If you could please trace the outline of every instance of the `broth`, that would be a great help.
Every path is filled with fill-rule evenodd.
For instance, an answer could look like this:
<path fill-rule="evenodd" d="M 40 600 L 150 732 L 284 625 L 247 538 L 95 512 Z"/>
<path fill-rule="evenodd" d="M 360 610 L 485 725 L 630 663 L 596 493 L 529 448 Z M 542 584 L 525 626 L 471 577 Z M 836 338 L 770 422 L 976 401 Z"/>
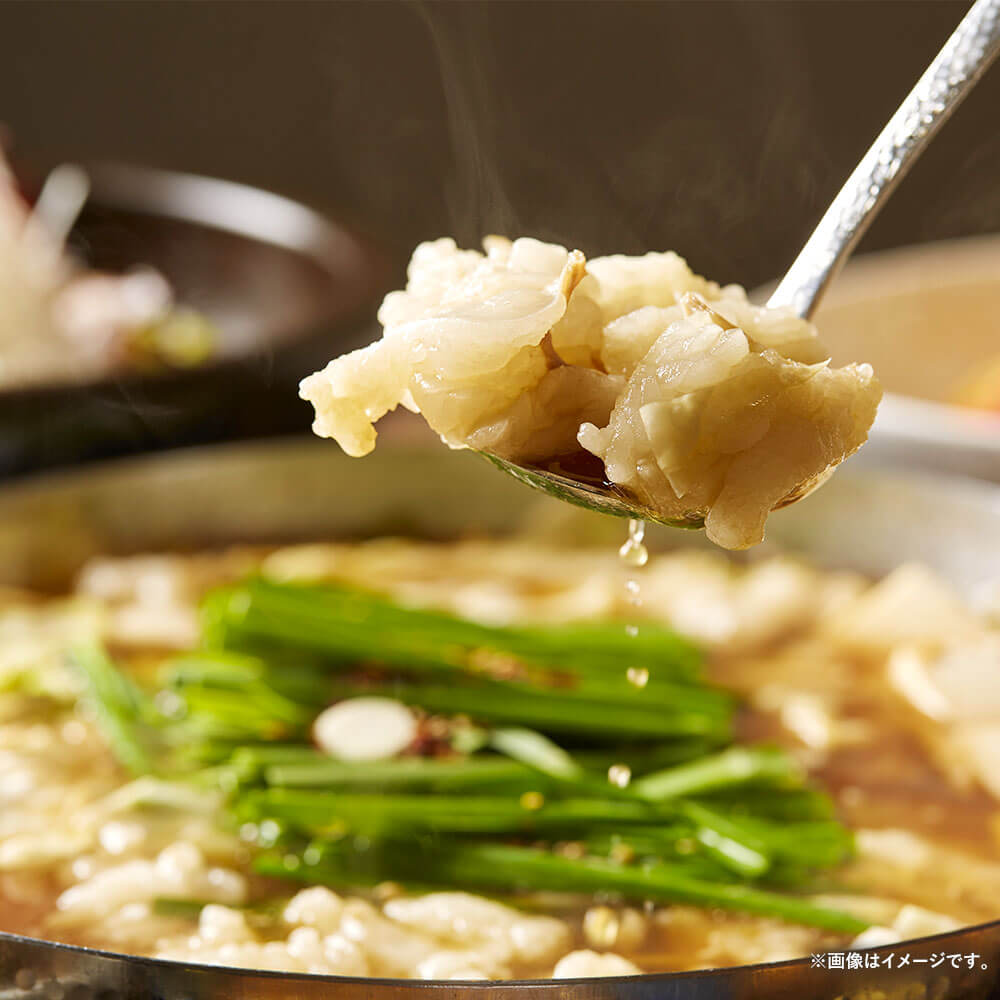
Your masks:
<path fill-rule="evenodd" d="M 97 607 L 103 638 L 119 664 L 146 684 L 170 646 L 185 648 L 197 634 L 193 608 L 203 592 L 257 567 L 270 580 L 334 581 L 388 593 L 409 606 L 440 608 L 481 622 L 542 624 L 607 619 L 665 621 L 706 649 L 710 680 L 744 697 L 736 728 L 741 742 L 780 744 L 832 795 L 841 818 L 857 833 L 857 856 L 818 877 L 811 895 L 872 925 L 909 937 L 1000 917 L 1000 858 L 997 804 L 978 776 L 983 762 L 963 751 L 955 721 L 929 718 L 901 693 L 886 665 L 903 650 L 922 657 L 933 671 L 941 650 L 990 637 L 990 627 L 958 606 L 932 623 L 921 610 L 929 594 L 940 605 L 941 584 L 908 568 L 875 586 L 851 574 L 825 574 L 781 559 L 735 570 L 719 557 L 689 554 L 653 555 L 643 570 L 641 606 L 624 586 L 632 571 L 604 549 L 546 550 L 517 541 L 431 544 L 384 539 L 355 545 L 319 545 L 212 558 L 153 557 L 96 563 L 84 571 L 72 601 L 36 601 L 29 612 L 13 597 L 0 615 L 0 645 L 6 644 L 0 719 L 0 930 L 140 954 L 296 971 L 427 978 L 497 978 L 672 971 L 787 959 L 850 944 L 856 935 L 705 907 L 542 892 L 503 895 L 498 910 L 478 894 L 414 895 L 386 882 L 321 890 L 253 873 L 251 863 L 261 844 L 223 819 L 217 799 L 166 803 L 152 785 L 138 787 L 115 762 L 95 719 L 63 690 L 65 638 Z M 900 592 L 902 578 L 908 599 L 892 602 L 893 620 L 881 618 L 885 595 Z M 15 682 L 13 633 L 28 649 Z M 433 754 L 438 737 L 425 727 L 421 752 Z M 162 693 L 158 704 L 168 715 L 174 709 Z"/>

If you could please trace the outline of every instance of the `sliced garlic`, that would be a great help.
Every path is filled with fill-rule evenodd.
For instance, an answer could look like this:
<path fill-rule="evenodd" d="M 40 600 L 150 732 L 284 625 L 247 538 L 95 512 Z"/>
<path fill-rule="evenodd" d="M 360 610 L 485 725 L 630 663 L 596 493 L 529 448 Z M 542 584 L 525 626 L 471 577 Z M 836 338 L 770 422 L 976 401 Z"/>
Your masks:
<path fill-rule="evenodd" d="M 417 733 L 417 723 L 414 714 L 408 707 L 393 699 L 372 696 L 352 698 L 340 702 L 323 711 L 316 719 L 313 728 L 314 739 L 323 752 L 339 759 L 351 761 L 376 760 L 393 757 L 405 749 L 414 739 Z"/>

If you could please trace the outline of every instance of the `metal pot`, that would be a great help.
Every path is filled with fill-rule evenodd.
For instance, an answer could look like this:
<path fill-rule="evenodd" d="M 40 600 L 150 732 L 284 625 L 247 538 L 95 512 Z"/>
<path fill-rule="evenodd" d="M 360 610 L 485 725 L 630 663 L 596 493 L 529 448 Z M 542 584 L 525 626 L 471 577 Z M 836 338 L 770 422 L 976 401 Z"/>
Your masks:
<path fill-rule="evenodd" d="M 619 539 L 622 523 L 573 510 L 524 489 L 467 453 L 389 447 L 362 461 L 348 459 L 331 445 L 318 442 L 216 447 L 131 460 L 22 482 L 0 490 L 0 582 L 43 587 L 60 586 L 89 556 L 217 545 L 231 542 L 360 537 L 386 532 L 442 537 L 470 532 L 505 533 L 531 522 L 557 535 L 585 531 Z M 156 997 L 166 999 L 335 997 L 344 1000 L 513 1000 L 533 995 L 561 1000 L 772 1000 L 986 998 L 1000 990 L 1000 920 L 984 925 L 869 952 L 880 957 L 879 968 L 825 969 L 814 959 L 700 972 L 603 979 L 461 984 L 308 976 L 197 966 L 113 954 L 0 934 L 0 987 L 3 997 L 71 1000 Z M 877 472 L 854 463 L 810 498 L 773 516 L 768 543 L 797 551 L 821 564 L 880 573 L 907 559 L 921 560 L 969 594 L 996 578 L 1000 561 L 1000 490 L 985 484 L 912 473 Z M 685 544 L 696 536 L 650 529 L 651 545 Z M 910 956 L 906 967 L 885 965 L 891 953 Z M 955 969 L 951 955 L 963 956 Z"/>
<path fill-rule="evenodd" d="M 386 272 L 385 260 L 349 228 L 287 198 L 231 181 L 114 163 L 83 164 L 91 183 L 91 195 L 70 237 L 71 249 L 91 267 L 117 273 L 139 265 L 152 266 L 167 278 L 181 304 L 192 307 L 211 319 L 220 332 L 216 356 L 195 367 L 147 373 L 121 368 L 96 380 L 55 382 L 0 390 L 0 477 L 76 462 L 183 445 L 287 433 L 308 428 L 312 410 L 296 397 L 298 381 L 337 354 L 370 340 L 374 311 Z"/>

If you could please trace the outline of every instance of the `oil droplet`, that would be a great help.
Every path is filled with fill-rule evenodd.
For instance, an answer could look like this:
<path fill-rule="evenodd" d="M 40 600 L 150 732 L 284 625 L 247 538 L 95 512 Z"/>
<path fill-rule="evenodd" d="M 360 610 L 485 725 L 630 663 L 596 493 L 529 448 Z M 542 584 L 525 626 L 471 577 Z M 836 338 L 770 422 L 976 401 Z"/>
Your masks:
<path fill-rule="evenodd" d="M 626 677 L 629 683 L 638 688 L 644 688 L 648 683 L 650 675 L 648 669 L 639 667 L 629 667 L 626 673 Z"/>
<path fill-rule="evenodd" d="M 610 859 L 620 864 L 626 865 L 632 863 L 636 857 L 635 849 L 629 844 L 622 842 L 618 842 L 613 845 L 609 852 Z"/>
<path fill-rule="evenodd" d="M 256 824 L 248 822 L 240 826 L 239 831 L 239 835 L 240 839 L 248 843 L 253 843 L 257 841 L 259 834 L 259 830 Z"/>
<path fill-rule="evenodd" d="M 531 791 L 523 793 L 520 799 L 520 804 L 523 809 L 533 811 L 541 809 L 544 805 L 545 801 L 544 796 L 540 793 L 536 791 Z"/>
<path fill-rule="evenodd" d="M 610 783 L 621 789 L 627 788 L 631 780 L 631 770 L 627 764 L 617 763 L 610 766 L 608 772 L 608 779 Z"/>
<path fill-rule="evenodd" d="M 265 819 L 259 824 L 258 831 L 258 842 L 261 846 L 268 847 L 274 846 L 277 842 L 281 834 L 281 828 L 278 823 L 270 819 Z"/>
<path fill-rule="evenodd" d="M 643 543 L 645 531 L 645 523 L 639 520 L 629 519 L 628 539 L 619 549 L 620 558 L 627 566 L 638 568 L 645 566 L 648 561 L 649 554 L 647 549 Z"/>

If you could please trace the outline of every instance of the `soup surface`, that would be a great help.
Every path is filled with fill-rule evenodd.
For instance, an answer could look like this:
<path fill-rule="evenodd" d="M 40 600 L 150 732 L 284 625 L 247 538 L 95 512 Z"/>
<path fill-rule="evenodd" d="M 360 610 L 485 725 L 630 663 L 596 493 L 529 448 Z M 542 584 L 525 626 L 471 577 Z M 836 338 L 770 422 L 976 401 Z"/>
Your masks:
<path fill-rule="evenodd" d="M 1000 917 L 999 772 L 1000 707 L 993 684 L 1000 647 L 988 613 L 974 613 L 921 566 L 904 566 L 879 583 L 774 557 L 737 569 L 721 556 L 671 552 L 631 569 L 604 548 L 548 548 L 517 541 L 438 544 L 382 539 L 364 543 L 95 561 L 66 597 L 4 592 L 0 627 L 0 928 L 58 940 L 191 961 L 316 973 L 449 979 L 628 974 L 782 960 L 829 948 L 889 943 Z M 531 696 L 535 666 L 551 664 L 543 706 Z"/>

